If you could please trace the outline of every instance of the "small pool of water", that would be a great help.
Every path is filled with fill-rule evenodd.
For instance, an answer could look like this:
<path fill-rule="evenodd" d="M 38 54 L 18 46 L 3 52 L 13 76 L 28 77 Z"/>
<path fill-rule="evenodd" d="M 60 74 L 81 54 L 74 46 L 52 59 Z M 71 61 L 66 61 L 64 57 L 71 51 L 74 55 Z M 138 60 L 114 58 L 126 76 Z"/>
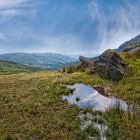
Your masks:
<path fill-rule="evenodd" d="M 116 105 L 118 102 L 120 105 L 120 106 L 123 110 L 127 110 L 128 106 L 126 102 L 123 100 L 116 98 L 112 96 L 108 97 L 104 96 L 98 92 L 92 87 L 88 85 L 82 84 L 78 84 L 80 83 L 68 86 L 70 88 L 72 88 L 76 90 L 72 93 L 74 94 L 70 94 L 62 97 L 64 98 L 62 99 L 66 99 L 70 104 L 74 104 L 79 106 L 83 108 L 92 108 L 96 110 L 103 111 L 107 110 L 107 109 L 112 107 Z"/>

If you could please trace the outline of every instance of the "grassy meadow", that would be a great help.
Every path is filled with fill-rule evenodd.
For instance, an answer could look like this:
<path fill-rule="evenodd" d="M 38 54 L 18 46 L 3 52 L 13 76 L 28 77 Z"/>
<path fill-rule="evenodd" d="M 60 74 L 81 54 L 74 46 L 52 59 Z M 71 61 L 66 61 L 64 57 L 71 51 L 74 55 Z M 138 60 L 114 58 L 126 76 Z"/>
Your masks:
<path fill-rule="evenodd" d="M 80 128 L 80 122 L 78 119 L 78 115 L 81 110 L 75 106 L 70 106 L 67 102 L 62 100 L 62 95 L 67 94 L 72 91 L 65 86 L 75 82 L 81 82 L 85 79 L 89 79 L 89 82 L 94 83 L 98 83 L 103 81 L 101 80 L 92 78 L 84 73 L 77 73 L 69 75 L 56 72 L 42 71 L 44 72 L 37 72 L 28 74 L 28 73 L 15 74 L 7 75 L 1 75 L 0 78 L 0 120 L 1 127 L 0 128 L 0 139 L 22 139 L 26 140 L 31 139 L 35 140 L 42 139 L 67 140 L 77 139 L 81 140 L 86 138 L 87 134 L 82 132 Z"/>
<path fill-rule="evenodd" d="M 0 59 L 0 75 L 4 75 L 15 74 L 26 72 L 26 73 L 30 73 L 34 71 L 38 71 L 42 69 L 38 68 L 35 68 L 20 64 L 12 62 L 5 61 L 1 61 Z"/>
<path fill-rule="evenodd" d="M 109 85 L 111 94 L 117 97 L 122 98 L 132 104 L 140 104 L 140 59 L 128 59 L 127 61 L 130 65 L 129 70 L 125 76 L 122 80 L 118 82 L 114 82 L 100 78 L 98 75 L 91 75 L 88 71 L 84 72 L 75 67 L 74 66 L 74 71 L 70 66 L 70 70 L 54 71 L 50 71 L 30 72 L 32 73 L 24 72 L 19 72 L 19 74 L 10 74 L 4 71 L 0 73 L 0 136 L 0 140 L 87 140 L 91 136 L 95 136 L 97 140 L 99 133 L 97 129 L 90 126 L 86 129 L 81 129 L 81 121 L 79 117 L 81 113 L 85 114 L 89 112 L 94 114 L 92 115 L 103 116 L 102 120 L 98 117 L 94 121 L 105 124 L 109 127 L 106 132 L 106 136 L 108 140 L 139 140 L 140 136 L 140 111 L 135 109 L 131 112 L 125 112 L 121 110 L 118 106 L 108 110 L 105 113 L 93 111 L 89 109 L 81 109 L 78 107 L 73 105 L 69 105 L 66 101 L 62 100 L 62 96 L 73 91 L 67 87 L 68 84 L 83 83 L 91 85 Z"/>

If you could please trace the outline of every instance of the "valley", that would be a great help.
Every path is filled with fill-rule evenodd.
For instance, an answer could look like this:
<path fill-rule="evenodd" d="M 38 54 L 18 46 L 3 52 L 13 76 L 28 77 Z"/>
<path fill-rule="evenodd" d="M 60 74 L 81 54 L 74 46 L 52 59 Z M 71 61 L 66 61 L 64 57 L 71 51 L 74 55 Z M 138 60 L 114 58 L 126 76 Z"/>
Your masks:
<path fill-rule="evenodd" d="M 16 63 L 22 64 L 27 66 L 40 68 L 49 69 L 57 69 L 64 66 L 69 63 L 73 63 L 73 62 L 77 61 L 77 59 L 70 57 L 66 55 L 59 54 L 53 53 L 9 53 L 7 54 L 1 54 L 0 56 L 0 60 L 13 62 Z"/>
<path fill-rule="evenodd" d="M 37 140 L 86 140 L 90 139 L 109 140 L 118 140 L 122 139 L 131 140 L 139 140 L 140 134 L 140 93 L 140 61 L 139 56 L 135 57 L 129 55 L 124 52 L 115 53 L 111 51 L 113 58 L 117 56 L 119 61 L 123 59 L 127 65 L 127 69 L 124 74 L 117 81 L 103 74 L 109 73 L 98 73 L 97 68 L 94 73 L 93 65 L 76 64 L 64 67 L 57 70 L 35 69 L 26 65 L 3 61 L 0 62 L 0 139 L 5 140 L 19 140 L 21 139 L 26 140 L 30 139 Z M 79 91 L 77 95 L 75 93 L 75 89 L 71 88 L 75 84 L 84 84 L 91 87 L 107 87 L 107 93 L 115 98 L 122 99 L 126 103 L 131 105 L 131 107 L 128 106 L 125 110 L 121 108 L 121 104 L 117 103 L 112 107 L 108 107 L 104 110 L 94 107 L 94 98 L 90 96 L 89 101 L 84 97 L 88 96 L 88 89 Z M 104 95 L 98 95 L 98 101 L 102 107 L 106 104 L 110 102 Z M 109 57 L 106 57 L 106 53 L 103 53 L 104 55 L 99 56 L 101 62 L 109 65 L 113 64 Z M 86 106 L 91 100 L 92 106 L 87 106 L 81 107 L 77 103 L 85 99 L 86 99 Z M 71 96 L 70 95 L 75 97 L 75 104 L 70 104 L 65 97 Z M 114 68 L 120 67 L 119 71 L 122 69 L 121 65 L 115 60 Z M 96 62 L 93 57 L 91 62 Z M 107 50 L 107 56 L 110 52 Z M 117 69 L 113 70 L 118 73 Z M 104 58 L 108 58 L 103 62 Z"/>
<path fill-rule="evenodd" d="M 0 0 L 0 140 L 140 140 L 140 13 L 140 0 Z"/>
<path fill-rule="evenodd" d="M 53 72 L 49 71 L 35 72 L 28 74 L 29 73 L 24 73 L 8 75 L 0 75 L 0 103 L 1 107 L 0 112 L 1 123 L 0 132 L 1 139 L 32 139 L 58 139 L 62 140 L 64 139 L 75 140 L 80 139 L 78 140 L 86 139 L 90 136 L 95 136 L 96 138 L 99 134 L 98 129 L 90 126 L 86 130 L 81 130 L 81 121 L 78 114 L 85 114 L 89 112 L 94 114 L 103 115 L 103 121 L 108 124 L 111 130 L 107 130 L 112 134 L 108 137 L 113 137 L 112 129 L 119 131 L 116 137 L 125 136 L 129 140 L 129 137 L 138 140 L 140 134 L 139 133 L 140 122 L 139 118 L 140 114 L 136 111 L 134 116 L 117 109 L 110 109 L 104 113 L 99 111 L 95 111 L 90 109 L 82 109 L 74 105 L 69 105 L 67 101 L 62 100 L 62 96 L 68 94 L 73 91 L 67 87 L 67 85 L 77 83 L 84 83 L 92 86 L 96 85 L 100 85 L 109 84 L 111 88 L 111 94 L 117 97 L 124 99 L 129 102 L 134 103 L 139 103 L 139 84 L 140 78 L 139 71 L 140 62 L 138 61 L 135 65 L 138 69 L 134 70 L 138 72 L 129 78 L 129 76 L 124 78 L 119 82 L 113 83 L 107 80 L 102 79 L 97 75 L 91 75 L 84 72 L 76 72 L 69 74 L 55 71 Z M 118 119 L 114 121 L 114 115 L 118 117 Z M 114 124 L 117 128 L 112 128 Z M 97 118 L 97 122 L 101 120 Z"/>

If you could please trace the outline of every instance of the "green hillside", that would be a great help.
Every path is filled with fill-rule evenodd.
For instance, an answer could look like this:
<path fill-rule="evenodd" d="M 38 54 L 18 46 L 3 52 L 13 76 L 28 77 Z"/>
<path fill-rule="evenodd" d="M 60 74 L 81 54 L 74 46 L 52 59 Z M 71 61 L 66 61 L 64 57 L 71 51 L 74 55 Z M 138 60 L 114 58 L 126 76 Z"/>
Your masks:
<path fill-rule="evenodd" d="M 88 140 L 91 138 L 98 140 L 104 135 L 106 140 L 139 140 L 140 136 L 140 74 L 140 66 L 139 51 L 134 49 L 126 52 L 119 52 L 118 55 L 121 55 L 127 64 L 127 69 L 124 74 L 121 80 L 117 81 L 112 81 L 111 79 L 107 79 L 93 72 L 88 65 L 85 69 L 81 64 L 68 66 L 63 68 L 59 71 L 43 71 L 31 72 L 36 70 L 36 69 L 23 65 L 15 63 L 3 61 L 0 61 L 0 108 L 0 139 L 3 140 L 69 140 Z M 75 83 L 83 83 L 87 85 L 100 87 L 105 87 L 110 96 L 125 100 L 128 104 L 128 110 L 122 110 L 119 103 L 113 108 L 109 108 L 104 112 L 93 109 L 88 108 L 81 108 L 75 105 L 70 105 L 67 100 L 63 100 L 63 95 L 67 95 L 73 92 L 74 89 L 70 89 L 67 85 L 73 84 Z M 105 131 L 102 136 L 102 131 L 105 127 Z M 96 127 L 97 125 L 101 126 L 101 129 Z M 107 60 L 110 60 L 110 57 L 107 57 Z M 18 74 L 21 72 L 25 72 L 26 73 Z M 13 73 L 15 75 L 7 75 Z"/>
<path fill-rule="evenodd" d="M 114 140 L 114 136 L 117 140 L 122 139 L 133 140 L 138 140 L 140 135 L 139 131 L 140 121 L 140 114 L 136 110 L 130 113 L 124 112 L 118 108 L 111 109 L 106 112 L 101 112 L 88 109 L 81 109 L 74 105 L 69 105 L 66 100 L 62 100 L 62 96 L 71 92 L 71 90 L 67 88 L 67 84 L 78 83 L 83 83 L 88 84 L 92 86 L 97 85 L 108 85 L 110 88 L 110 93 L 131 103 L 139 104 L 140 76 L 139 70 L 140 64 L 139 60 L 132 59 L 127 61 L 129 64 L 130 70 L 126 76 L 122 80 L 118 82 L 112 82 L 101 78 L 97 75 L 90 74 L 86 71 L 81 72 L 79 71 L 70 73 L 52 72 L 46 71 L 40 72 L 10 75 L 0 75 L 0 101 L 1 105 L 0 112 L 1 121 L 0 134 L 0 138 L 3 140 L 11 139 L 9 140 L 22 139 L 27 140 L 29 139 L 40 140 L 44 139 L 49 140 L 87 140 L 91 136 L 95 137 L 99 136 L 99 130 L 95 128 L 90 126 L 85 129 L 81 129 L 81 121 L 79 116 L 82 114 L 91 113 L 98 118 L 92 121 L 93 125 L 97 123 L 104 125 L 105 123 L 108 127 L 106 134 L 107 139 Z M 86 116 L 84 120 L 87 120 Z"/>
<path fill-rule="evenodd" d="M 120 48 L 117 49 L 117 52 L 123 51 L 121 52 L 127 52 L 132 50 L 136 48 L 140 48 L 140 35 L 137 35 L 136 37 L 128 41 L 127 41 L 118 47 Z"/>
<path fill-rule="evenodd" d="M 20 64 L 15 63 L 11 62 L 5 61 L 0 60 L 0 75 L 5 74 L 6 75 L 7 74 L 11 74 L 15 73 L 15 74 L 23 72 L 29 72 L 39 70 L 39 68 L 34 68 Z"/>
<path fill-rule="evenodd" d="M 0 59 L 3 60 L 7 61 L 14 62 L 26 65 L 33 67 L 37 67 L 51 69 L 56 69 L 68 64 L 77 60 L 68 56 L 59 54 L 51 53 L 10 53 L 8 54 L 4 54 L 0 55 Z"/>

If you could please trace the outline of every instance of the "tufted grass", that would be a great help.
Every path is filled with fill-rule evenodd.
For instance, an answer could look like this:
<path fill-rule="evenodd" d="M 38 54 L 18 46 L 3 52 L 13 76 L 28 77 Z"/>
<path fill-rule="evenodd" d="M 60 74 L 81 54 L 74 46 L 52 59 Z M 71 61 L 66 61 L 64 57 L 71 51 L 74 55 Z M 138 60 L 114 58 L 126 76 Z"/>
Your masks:
<path fill-rule="evenodd" d="M 6 75 L 1 75 L 0 78 L 0 139 L 10 139 L 38 140 L 43 139 L 48 140 L 46 139 L 63 140 L 81 140 L 86 138 L 88 132 L 82 132 L 80 126 L 80 122 L 78 118 L 79 113 L 81 109 L 75 106 L 70 106 L 67 102 L 62 100 L 62 96 L 71 92 L 71 90 L 66 87 L 67 84 L 71 84 L 77 82 L 82 82 L 92 84 L 103 82 L 103 80 L 99 79 L 95 76 L 94 78 L 84 73 L 63 74 L 58 72 L 42 71 L 44 72 L 25 73 Z"/>
<path fill-rule="evenodd" d="M 63 73 L 55 71 L 46 71 L 38 72 L 24 73 L 5 75 L 0 75 L 0 139 L 3 140 L 9 139 L 14 140 L 80 140 L 87 140 L 88 136 L 95 134 L 97 135 L 97 131 L 91 126 L 85 130 L 81 130 L 80 126 L 81 123 L 78 117 L 79 113 L 83 112 L 84 113 L 91 112 L 95 115 L 96 114 L 103 116 L 105 120 L 94 120 L 103 123 L 107 123 L 109 128 L 107 133 L 110 140 L 118 139 L 133 139 L 138 140 L 140 136 L 139 130 L 140 126 L 140 122 L 139 118 L 140 114 L 134 109 L 132 115 L 131 113 L 123 112 L 117 108 L 111 109 L 104 113 L 96 111 L 92 112 L 91 110 L 87 109 L 83 110 L 76 106 L 70 106 L 67 102 L 62 100 L 62 96 L 71 92 L 72 91 L 65 86 L 69 84 L 79 83 L 83 83 L 88 84 L 92 86 L 97 85 L 109 85 L 111 93 L 116 96 L 124 99 L 130 103 L 139 104 L 140 102 L 140 59 L 127 59 L 126 61 L 129 63 L 130 69 L 122 80 L 118 82 L 113 82 L 105 80 L 96 75 L 89 74 L 85 72 L 78 72 Z M 115 131 L 117 133 L 112 133 Z"/>

